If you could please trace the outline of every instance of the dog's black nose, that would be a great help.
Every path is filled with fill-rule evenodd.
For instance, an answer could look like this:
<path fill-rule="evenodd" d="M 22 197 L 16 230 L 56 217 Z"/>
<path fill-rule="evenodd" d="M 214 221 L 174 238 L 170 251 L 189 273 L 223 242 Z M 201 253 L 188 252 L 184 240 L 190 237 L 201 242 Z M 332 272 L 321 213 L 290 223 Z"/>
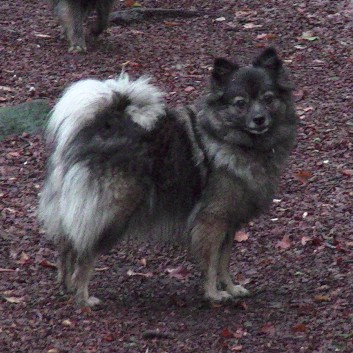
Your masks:
<path fill-rule="evenodd" d="M 257 116 L 253 118 L 253 123 L 254 121 L 255 125 L 260 126 L 264 125 L 264 124 L 266 120 L 265 116 L 259 115 L 261 116 Z"/>

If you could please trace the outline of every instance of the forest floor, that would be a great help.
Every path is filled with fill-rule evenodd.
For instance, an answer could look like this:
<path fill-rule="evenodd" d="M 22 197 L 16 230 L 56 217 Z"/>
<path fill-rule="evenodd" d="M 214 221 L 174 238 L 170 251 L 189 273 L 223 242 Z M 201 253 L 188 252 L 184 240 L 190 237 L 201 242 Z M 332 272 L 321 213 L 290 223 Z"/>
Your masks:
<path fill-rule="evenodd" d="M 91 292 L 103 300 L 103 304 L 95 310 L 78 309 L 69 296 L 62 295 L 56 283 L 55 250 L 46 240 L 36 220 L 37 197 L 43 182 L 47 152 L 40 133 L 8 136 L 0 146 L 0 353 L 133 352 L 153 353 L 194 352 L 299 353 L 353 352 L 353 112 L 352 108 L 353 68 L 353 6 L 349 0 L 328 1 L 242 0 L 180 0 L 140 1 L 143 7 L 195 9 L 203 13 L 199 17 L 150 20 L 124 26 L 112 27 L 97 40 L 88 39 L 88 54 L 68 54 L 66 41 L 60 38 L 60 30 L 47 3 L 40 0 L 2 0 L 0 6 L 0 106 L 11 106 L 38 99 L 46 99 L 52 106 L 67 85 L 79 79 L 89 77 L 105 78 L 114 76 L 123 66 L 133 76 L 148 74 L 154 77 L 154 82 L 168 93 L 166 97 L 170 106 L 190 103 L 203 92 L 208 83 L 209 72 L 215 57 L 225 57 L 247 65 L 264 46 L 275 46 L 285 61 L 296 85 L 295 98 L 300 124 L 297 144 L 281 182 L 281 186 L 270 210 L 243 230 L 245 235 L 234 244 L 231 266 L 233 277 L 254 293 L 248 298 L 221 305 L 207 305 L 202 299 L 199 270 L 185 252 L 147 244 L 119 247 L 100 259 L 90 286 Z M 116 10 L 127 8 L 123 2 L 117 2 Z"/>

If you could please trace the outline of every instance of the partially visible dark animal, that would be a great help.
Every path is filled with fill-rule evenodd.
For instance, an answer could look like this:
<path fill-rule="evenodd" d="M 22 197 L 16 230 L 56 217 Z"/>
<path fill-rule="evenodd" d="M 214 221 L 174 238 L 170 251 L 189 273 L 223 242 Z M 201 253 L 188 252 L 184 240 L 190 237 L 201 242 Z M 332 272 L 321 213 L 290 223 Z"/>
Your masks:
<path fill-rule="evenodd" d="M 109 16 L 113 6 L 114 0 L 51 0 L 54 7 L 54 12 L 59 19 L 64 30 L 64 33 L 69 42 L 69 52 L 84 52 L 87 50 L 84 31 L 84 23 L 87 17 L 92 11 L 96 10 L 97 15 L 95 24 L 90 28 L 90 32 L 95 36 L 97 36 L 103 32 L 107 28 L 109 21 Z"/>
<path fill-rule="evenodd" d="M 215 60 L 209 92 L 194 105 L 172 111 L 165 109 L 160 91 L 143 78 L 132 82 L 125 73 L 115 80 L 100 81 L 94 80 L 82 80 L 69 88 L 55 107 L 48 126 L 48 138 L 53 145 L 53 152 L 49 161 L 48 176 L 41 194 L 39 214 L 48 235 L 59 247 L 59 277 L 67 290 L 76 292 L 77 301 L 82 305 L 95 305 L 99 300 L 88 295 L 88 282 L 97 257 L 125 237 L 188 240 L 205 276 L 205 297 L 213 301 L 220 301 L 249 294 L 241 285 L 234 285 L 228 270 L 234 234 L 241 226 L 260 214 L 271 204 L 284 163 L 292 148 L 296 133 L 296 120 L 291 94 L 293 87 L 274 49 L 269 48 L 256 58 L 252 66 L 240 67 L 224 58 Z"/>

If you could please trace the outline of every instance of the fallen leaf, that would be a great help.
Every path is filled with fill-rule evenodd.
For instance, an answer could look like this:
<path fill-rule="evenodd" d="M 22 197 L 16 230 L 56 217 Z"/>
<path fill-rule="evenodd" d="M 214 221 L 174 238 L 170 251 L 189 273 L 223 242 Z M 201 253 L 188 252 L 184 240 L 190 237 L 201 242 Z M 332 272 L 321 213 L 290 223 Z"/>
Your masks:
<path fill-rule="evenodd" d="M 327 302 L 331 301 L 331 298 L 329 296 L 325 295 L 317 295 L 314 297 L 314 301 L 317 302 Z"/>
<path fill-rule="evenodd" d="M 342 174 L 346 176 L 353 176 L 353 169 L 344 169 L 343 171 L 342 169 Z"/>
<path fill-rule="evenodd" d="M 248 240 L 249 236 L 249 234 L 243 231 L 239 231 L 235 233 L 234 240 L 236 240 L 238 242 L 242 242 Z"/>
<path fill-rule="evenodd" d="M 192 86 L 188 86 L 183 90 L 186 92 L 190 92 L 195 90 L 196 89 Z"/>
<path fill-rule="evenodd" d="M 285 235 L 281 241 L 277 241 L 279 242 L 275 246 L 285 250 L 286 249 L 290 248 L 291 246 L 291 244 L 290 239 L 288 235 Z"/>
<path fill-rule="evenodd" d="M 109 342 L 113 342 L 115 339 L 113 335 L 111 334 L 109 334 L 103 337 L 103 339 L 104 341 Z"/>
<path fill-rule="evenodd" d="M 144 258 L 139 261 L 142 266 L 145 267 L 147 266 L 147 262 L 146 258 Z"/>
<path fill-rule="evenodd" d="M 6 301 L 10 303 L 17 304 L 23 302 L 24 302 L 24 297 L 9 297 L 3 296 L 3 297 Z"/>
<path fill-rule="evenodd" d="M 0 90 L 8 92 L 11 92 L 16 91 L 10 87 L 4 86 L 0 86 Z"/>
<path fill-rule="evenodd" d="M 12 269 L 0 268 L 0 272 L 16 272 L 17 270 L 16 269 Z"/>
<path fill-rule="evenodd" d="M 35 37 L 42 38 L 52 38 L 52 36 L 46 34 L 36 33 L 35 31 L 34 35 Z"/>
<path fill-rule="evenodd" d="M 71 320 L 67 319 L 66 319 L 62 321 L 62 325 L 65 326 L 73 326 L 73 324 Z"/>
<path fill-rule="evenodd" d="M 246 23 L 243 27 L 246 29 L 260 28 L 263 26 L 261 25 L 257 25 L 251 22 L 250 23 Z"/>
<path fill-rule="evenodd" d="M 229 338 L 233 338 L 234 336 L 233 332 L 231 332 L 228 328 L 224 328 L 221 332 L 220 335 L 221 337 L 229 339 Z"/>
<path fill-rule="evenodd" d="M 22 252 L 20 256 L 20 259 L 17 261 L 16 262 L 17 264 L 26 265 L 30 263 L 31 261 L 29 255 L 24 252 Z"/>
<path fill-rule="evenodd" d="M 12 152 L 8 152 L 7 155 L 7 156 L 14 157 L 19 157 L 20 155 L 20 153 L 15 151 L 10 151 Z"/>
<path fill-rule="evenodd" d="M 271 323 L 268 323 L 264 324 L 261 328 L 261 332 L 265 334 L 271 335 L 271 336 L 275 334 L 276 330 L 274 325 Z"/>
<path fill-rule="evenodd" d="M 263 33 L 258 35 L 257 34 L 256 39 L 261 40 L 268 40 L 275 39 L 277 36 L 275 34 L 271 33 Z"/>
<path fill-rule="evenodd" d="M 125 0 L 124 2 L 125 6 L 130 7 L 142 7 L 140 6 L 142 5 L 134 0 Z"/>
<path fill-rule="evenodd" d="M 44 259 L 38 263 L 43 267 L 56 269 L 57 267 L 57 265 L 56 264 L 49 261 L 45 259 Z"/>
<path fill-rule="evenodd" d="M 179 266 L 179 267 L 171 269 L 167 269 L 168 274 L 172 277 L 176 278 L 180 280 L 184 280 L 185 279 L 189 276 L 191 272 L 184 266 Z"/>
<path fill-rule="evenodd" d="M 301 323 L 299 324 L 298 324 L 292 327 L 292 331 L 297 332 L 306 332 L 307 330 L 307 326 L 305 324 Z"/>
<path fill-rule="evenodd" d="M 232 347 L 231 346 L 231 351 L 238 352 L 236 351 L 240 351 L 244 348 L 243 347 L 242 345 L 237 345 Z"/>
<path fill-rule="evenodd" d="M 245 332 L 243 328 L 238 328 L 234 334 L 234 337 L 239 339 L 243 337 Z"/>
<path fill-rule="evenodd" d="M 295 177 L 304 184 L 308 182 L 309 179 L 313 177 L 313 174 L 311 172 L 307 171 L 300 171 L 296 173 L 294 173 L 294 175 Z"/>
<path fill-rule="evenodd" d="M 135 272 L 131 269 L 127 271 L 127 275 L 130 276 L 140 276 L 148 278 L 153 277 L 153 273 L 149 272 L 147 273 Z"/>
<path fill-rule="evenodd" d="M 311 241 L 311 238 L 307 236 L 303 236 L 301 239 L 301 243 L 303 246 L 306 245 L 307 242 Z"/>

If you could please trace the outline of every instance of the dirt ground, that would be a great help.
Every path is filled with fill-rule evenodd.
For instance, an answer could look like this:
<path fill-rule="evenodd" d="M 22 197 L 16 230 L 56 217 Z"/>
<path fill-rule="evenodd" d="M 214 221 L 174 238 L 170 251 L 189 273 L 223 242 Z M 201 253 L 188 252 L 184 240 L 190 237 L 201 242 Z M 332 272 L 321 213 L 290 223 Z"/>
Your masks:
<path fill-rule="evenodd" d="M 279 352 L 308 353 L 353 352 L 353 201 L 353 115 L 352 111 L 353 63 L 353 5 L 348 1 L 225 0 L 221 1 L 181 0 L 140 1 L 144 7 L 180 8 L 207 11 L 198 17 L 149 20 L 134 24 L 110 28 L 99 40 L 88 39 L 88 54 L 67 54 L 67 44 L 60 36 L 60 30 L 46 2 L 38 0 L 1 0 L 0 8 L 0 106 L 9 106 L 40 98 L 48 99 L 52 105 L 69 83 L 85 77 L 107 78 L 119 72 L 123 64 L 131 75 L 149 74 L 155 78 L 154 82 L 168 93 L 167 100 L 171 106 L 192 102 L 205 89 L 214 57 L 222 56 L 247 64 L 266 45 L 276 46 L 290 69 L 297 88 L 295 94 L 300 122 L 298 142 L 270 211 L 249 225 L 233 246 L 232 271 L 235 278 L 253 293 L 252 297 L 222 305 L 209 305 L 203 302 L 198 269 L 184 251 L 143 244 L 117 248 L 99 261 L 90 290 L 104 301 L 97 310 L 78 309 L 69 297 L 61 294 L 55 280 L 55 250 L 39 229 L 36 217 L 37 196 L 43 181 L 46 152 L 41 135 L 10 136 L 0 144 L 0 353 L 153 352 L 242 352 L 246 353 Z M 127 8 L 121 0 L 116 6 L 116 10 Z"/>

